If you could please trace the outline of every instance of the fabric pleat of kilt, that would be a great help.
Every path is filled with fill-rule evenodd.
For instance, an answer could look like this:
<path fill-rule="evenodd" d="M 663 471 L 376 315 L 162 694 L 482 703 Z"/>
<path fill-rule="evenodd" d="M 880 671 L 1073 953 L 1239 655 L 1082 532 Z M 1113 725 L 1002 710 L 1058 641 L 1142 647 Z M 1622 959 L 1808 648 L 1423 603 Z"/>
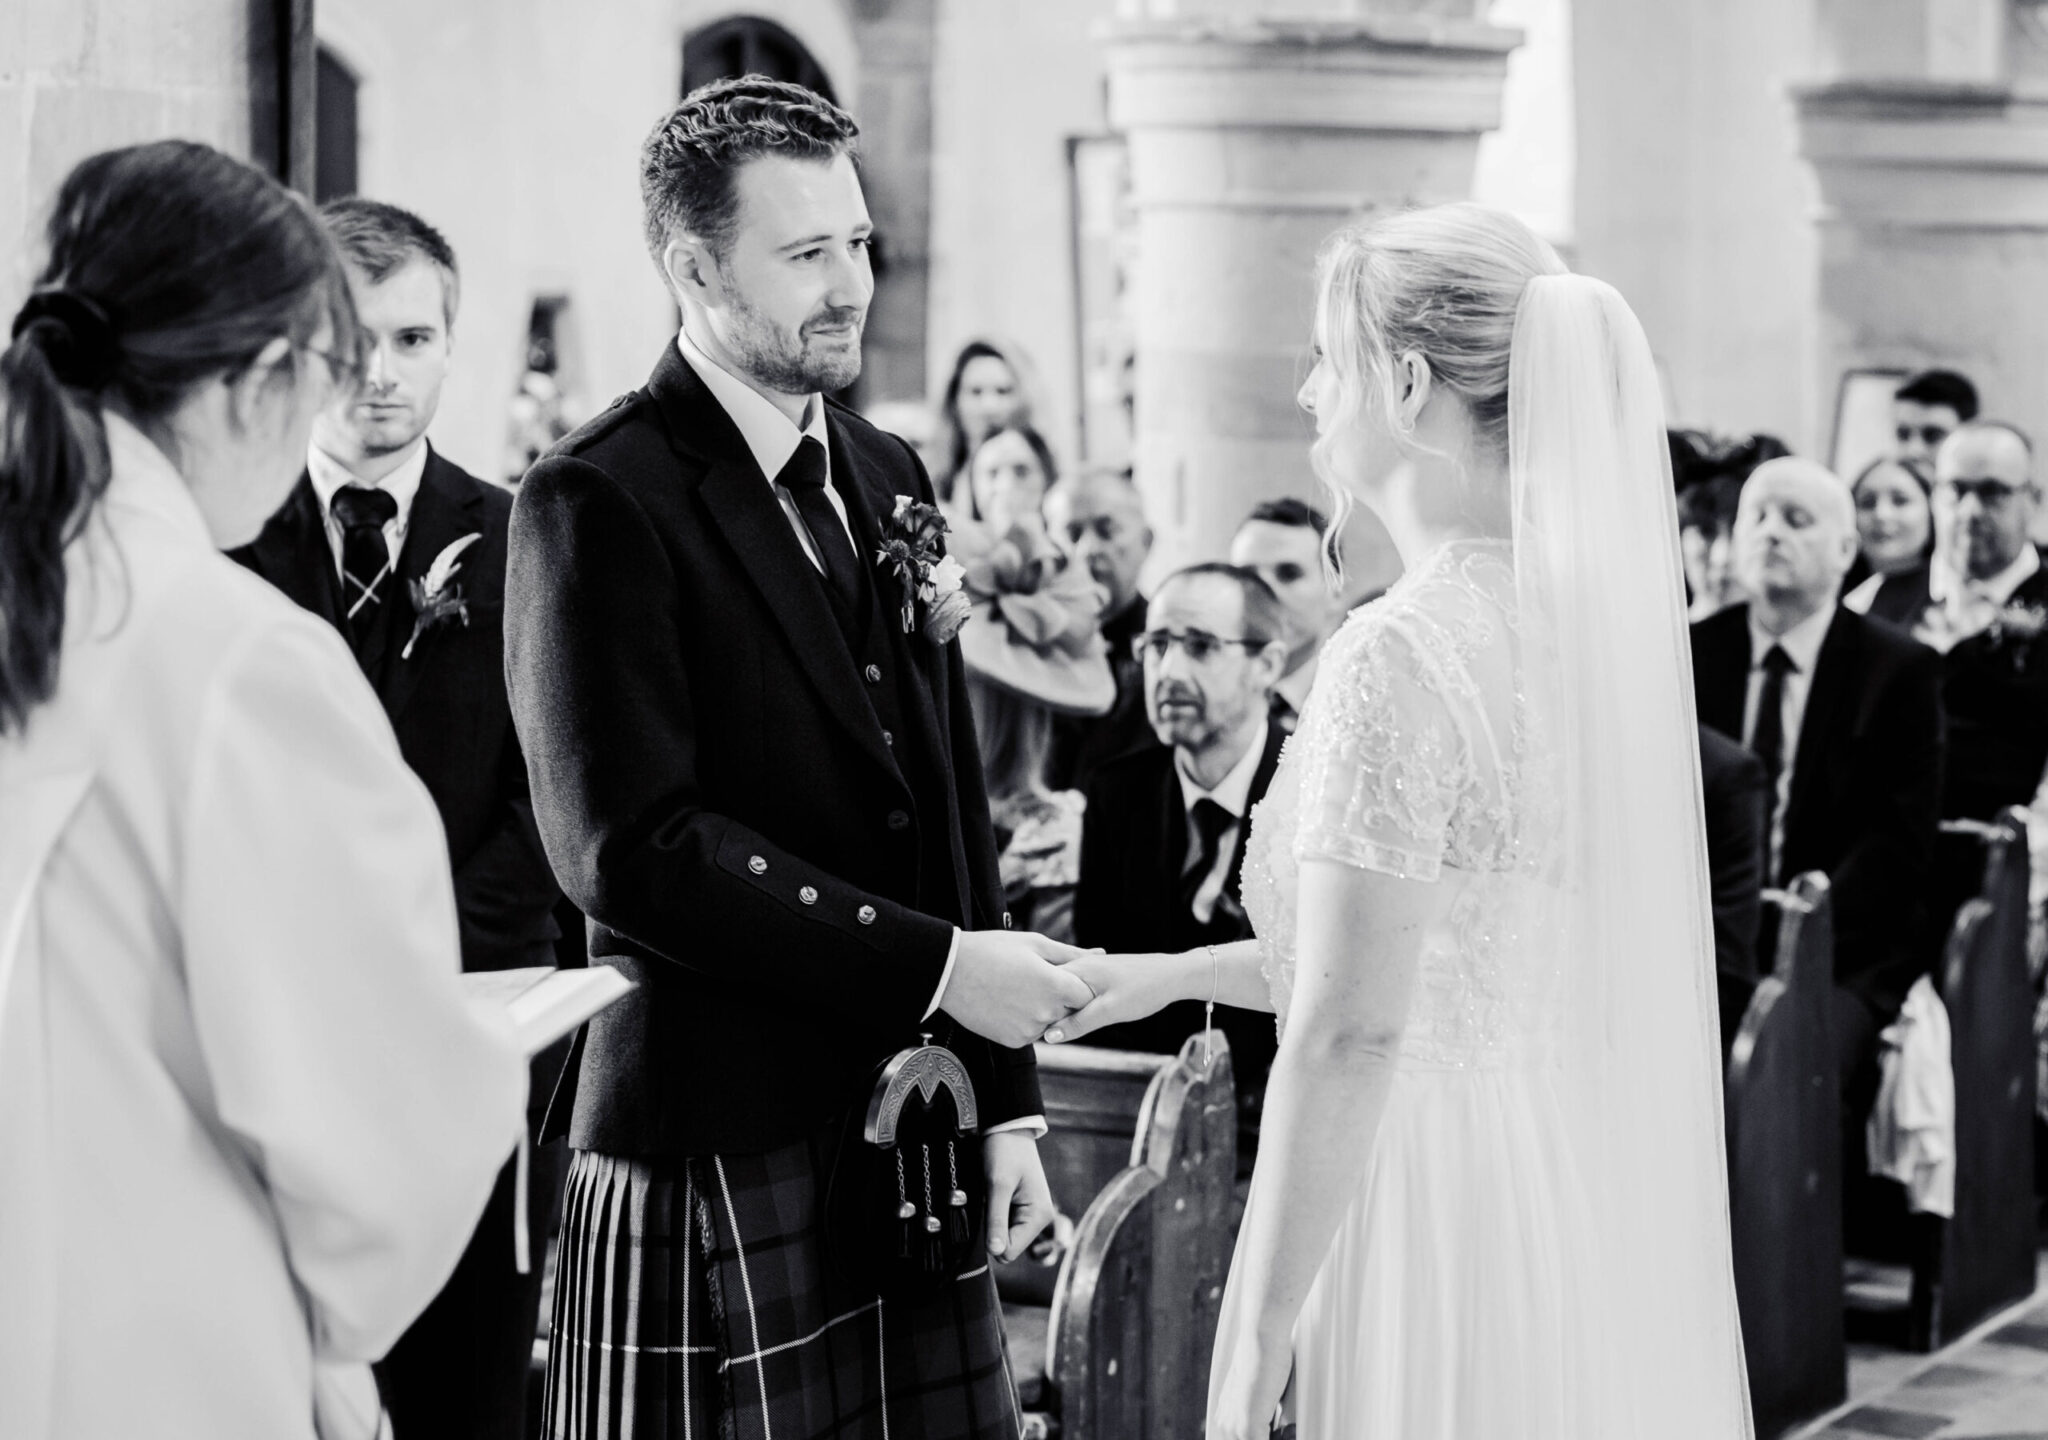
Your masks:
<path fill-rule="evenodd" d="M 828 1262 L 820 1217 L 829 1142 L 810 1140 L 758 1155 L 628 1158 L 577 1152 L 567 1182 L 541 1433 L 551 1440 L 1015 1440 L 1021 1428 L 992 1274 L 980 1264 L 930 1300 L 908 1301 L 852 1292 Z"/>

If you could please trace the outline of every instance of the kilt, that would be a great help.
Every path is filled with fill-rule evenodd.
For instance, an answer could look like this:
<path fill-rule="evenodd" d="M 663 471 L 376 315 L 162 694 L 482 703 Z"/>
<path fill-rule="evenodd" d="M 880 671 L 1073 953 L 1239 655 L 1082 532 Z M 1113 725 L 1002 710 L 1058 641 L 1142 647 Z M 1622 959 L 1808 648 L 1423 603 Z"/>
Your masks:
<path fill-rule="evenodd" d="M 556 1440 L 1018 1440 L 1020 1423 L 992 1275 L 984 1262 L 929 1301 L 900 1300 L 849 1291 L 825 1255 L 820 1211 L 833 1138 L 821 1135 L 759 1155 L 623 1158 L 585 1150 L 575 1153 L 567 1183 L 541 1434 Z"/>

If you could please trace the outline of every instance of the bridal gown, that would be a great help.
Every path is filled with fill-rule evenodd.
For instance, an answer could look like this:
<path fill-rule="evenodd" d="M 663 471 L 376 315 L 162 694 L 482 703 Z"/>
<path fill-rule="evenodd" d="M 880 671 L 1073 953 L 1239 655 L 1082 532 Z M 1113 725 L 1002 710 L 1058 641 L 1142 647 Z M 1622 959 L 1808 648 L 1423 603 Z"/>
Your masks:
<path fill-rule="evenodd" d="M 1355 613 L 1333 637 L 1268 797 L 1255 811 L 1243 881 L 1283 1039 L 1293 990 L 1295 910 L 1300 861 L 1317 857 L 1455 890 L 1444 918 L 1426 934 L 1395 1073 L 1366 1174 L 1328 1252 L 1295 1331 L 1296 1414 L 1302 1440 L 1577 1440 L 1606 1435 L 1586 1276 L 1594 1245 L 1557 1084 L 1565 976 L 1547 918 L 1555 866 L 1557 762 L 1522 701 L 1514 573 L 1506 544 L 1455 542 L 1422 559 L 1376 603 Z M 1239 1324 L 1244 1300 L 1234 1271 L 1219 1331 L 1219 1366 Z M 1288 1201 L 1268 1191 L 1263 1170 L 1252 1183 L 1251 1210 Z"/>

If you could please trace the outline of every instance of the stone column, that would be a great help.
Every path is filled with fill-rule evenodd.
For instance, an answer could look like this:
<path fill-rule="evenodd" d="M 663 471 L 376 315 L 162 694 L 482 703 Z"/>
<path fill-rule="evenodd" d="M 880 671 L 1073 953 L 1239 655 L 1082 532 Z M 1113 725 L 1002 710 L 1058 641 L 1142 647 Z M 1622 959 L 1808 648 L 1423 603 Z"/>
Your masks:
<path fill-rule="evenodd" d="M 2048 94 L 2037 26 L 2022 26 L 2005 0 L 1886 0 L 1877 34 L 1862 8 L 1837 0 L 1821 9 L 1823 48 L 1834 73 L 1797 93 L 1801 150 L 1816 172 L 1821 200 L 1818 353 L 1819 396 L 1830 405 L 1850 369 L 1953 366 L 1976 380 L 1988 415 L 2014 420 L 2039 436 L 2048 426 L 2048 212 Z"/>
<path fill-rule="evenodd" d="M 1417 0 L 1391 0 L 1377 8 L 1407 11 L 1313 20 L 1217 15 L 1124 19 L 1107 32 L 1110 124 L 1127 137 L 1138 232 L 1133 304 L 1137 351 L 1135 470 L 1158 536 L 1155 564 L 1168 567 L 1221 555 L 1242 514 L 1262 498 L 1317 495 L 1307 451 L 1314 431 L 1293 398 L 1306 373 L 1316 251 L 1333 229 L 1373 211 L 1468 198 L 1479 137 L 1497 124 L 1506 62 L 1520 35 L 1464 16 L 1413 13 Z M 1345 537 L 1349 566 L 1360 585 L 1387 583 L 1399 570 L 1383 531 L 1362 514 Z"/>

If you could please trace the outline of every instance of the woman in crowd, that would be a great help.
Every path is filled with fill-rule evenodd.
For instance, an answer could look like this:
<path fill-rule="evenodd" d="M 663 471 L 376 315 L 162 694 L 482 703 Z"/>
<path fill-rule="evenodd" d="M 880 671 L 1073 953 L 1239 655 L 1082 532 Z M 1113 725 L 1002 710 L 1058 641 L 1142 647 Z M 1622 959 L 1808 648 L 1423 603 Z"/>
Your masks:
<path fill-rule="evenodd" d="M 996 536 L 1006 535 L 1018 526 L 1043 532 L 1042 503 L 1058 477 L 1057 465 L 1043 436 L 1026 422 L 1011 422 L 994 429 L 974 449 L 967 464 L 967 517 L 988 527 Z"/>
<path fill-rule="evenodd" d="M 1683 570 L 1690 599 L 1688 619 L 1695 621 L 1707 618 L 1741 599 L 1732 561 L 1732 532 L 1742 482 L 1730 475 L 1715 475 L 1679 491 L 1677 502 Z"/>
<path fill-rule="evenodd" d="M 1930 603 L 1929 580 L 1934 544 L 1931 474 L 1920 460 L 1885 457 L 1870 464 L 1856 479 L 1853 486 L 1862 558 L 1869 575 L 1843 597 L 1848 608 L 1911 630 Z"/>
<path fill-rule="evenodd" d="M 336 632 L 220 553 L 253 540 L 302 471 L 313 417 L 355 376 L 357 327 L 339 259 L 307 207 L 259 171 L 200 144 L 166 141 L 91 156 L 62 183 L 47 230 L 48 258 L 0 360 L 0 1033 L 0 1430 L 25 1440 L 126 1435 L 367 1438 L 381 1422 L 368 1362 L 388 1348 L 452 1270 L 522 1124 L 526 1069 L 508 1031 L 474 1016 L 459 986 L 456 919 L 444 842 L 431 800 L 403 763 L 377 700 Z"/>
<path fill-rule="evenodd" d="M 1072 943 L 1072 895 L 1078 880 L 1084 796 L 1077 790 L 1053 791 L 1046 780 L 1055 715 L 1103 716 L 1116 698 L 1114 681 L 1098 624 L 1104 597 L 1083 569 L 1068 565 L 1043 531 L 1021 527 L 1001 531 L 969 523 L 956 530 L 949 547 L 964 569 L 963 589 L 974 607 L 959 634 L 1008 908 L 1014 926 Z"/>
<path fill-rule="evenodd" d="M 941 502 L 959 506 L 963 498 L 957 493 L 973 449 L 996 428 L 1007 424 L 1032 422 L 1032 406 L 1022 356 L 1013 348 L 1001 348 L 989 340 L 969 340 L 956 357 L 939 405 L 947 446 L 943 473 L 932 476 Z"/>

